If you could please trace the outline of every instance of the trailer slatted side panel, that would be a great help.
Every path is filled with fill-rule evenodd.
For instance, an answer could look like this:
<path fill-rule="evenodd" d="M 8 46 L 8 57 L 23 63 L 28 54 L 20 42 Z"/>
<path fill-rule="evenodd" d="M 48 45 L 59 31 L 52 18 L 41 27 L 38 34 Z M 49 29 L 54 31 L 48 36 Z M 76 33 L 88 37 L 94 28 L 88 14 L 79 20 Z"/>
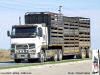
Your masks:
<path fill-rule="evenodd" d="M 79 52 L 79 26 L 75 19 L 68 17 L 64 17 L 64 53 L 68 53 L 72 54 L 76 52 L 76 53 Z"/>
<path fill-rule="evenodd" d="M 79 21 L 79 36 L 80 40 L 79 38 L 80 41 L 79 46 L 83 48 L 89 48 L 90 46 L 90 20 L 88 19 L 84 19 L 80 18 Z"/>
<path fill-rule="evenodd" d="M 53 27 L 52 25 L 51 30 L 51 37 L 50 41 L 51 39 L 50 44 L 57 44 L 55 45 L 59 44 L 63 44 L 63 28 L 59 27 Z"/>

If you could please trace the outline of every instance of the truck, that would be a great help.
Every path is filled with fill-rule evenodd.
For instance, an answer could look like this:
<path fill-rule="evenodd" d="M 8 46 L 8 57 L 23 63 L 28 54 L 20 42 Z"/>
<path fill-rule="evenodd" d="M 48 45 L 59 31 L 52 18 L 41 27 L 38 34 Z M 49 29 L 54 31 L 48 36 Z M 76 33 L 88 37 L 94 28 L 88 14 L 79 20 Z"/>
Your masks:
<path fill-rule="evenodd" d="M 35 59 L 37 59 L 41 62 L 43 62 L 47 60 L 48 59 L 52 59 L 55 61 L 61 61 L 66 55 L 66 57 L 75 58 L 89 58 L 90 42 L 90 18 L 76 17 L 69 17 L 65 16 L 62 14 L 50 12 L 26 12 L 25 15 L 25 24 L 23 25 L 13 25 L 12 28 L 11 32 L 9 31 L 7 31 L 7 35 L 11 38 L 11 57 L 18 63 L 22 61 L 23 60 L 27 60 L 30 62 L 31 62 Z"/>

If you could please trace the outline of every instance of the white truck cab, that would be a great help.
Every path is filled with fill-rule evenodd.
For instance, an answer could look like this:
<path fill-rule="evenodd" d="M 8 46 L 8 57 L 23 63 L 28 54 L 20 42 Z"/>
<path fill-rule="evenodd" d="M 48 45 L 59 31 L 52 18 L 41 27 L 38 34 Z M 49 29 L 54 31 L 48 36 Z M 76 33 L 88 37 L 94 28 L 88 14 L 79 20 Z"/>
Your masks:
<path fill-rule="evenodd" d="M 15 61 L 16 62 L 21 62 L 21 60 L 26 59 L 30 60 L 29 61 L 36 58 L 39 58 L 40 56 L 39 54 L 41 50 L 41 48 L 46 47 L 48 44 L 48 40 L 47 36 L 48 38 L 48 33 L 47 28 L 45 24 L 29 24 L 25 25 L 16 25 L 12 26 L 12 28 L 11 35 L 9 31 L 8 32 L 8 36 L 12 37 L 11 38 L 11 56 Z"/>

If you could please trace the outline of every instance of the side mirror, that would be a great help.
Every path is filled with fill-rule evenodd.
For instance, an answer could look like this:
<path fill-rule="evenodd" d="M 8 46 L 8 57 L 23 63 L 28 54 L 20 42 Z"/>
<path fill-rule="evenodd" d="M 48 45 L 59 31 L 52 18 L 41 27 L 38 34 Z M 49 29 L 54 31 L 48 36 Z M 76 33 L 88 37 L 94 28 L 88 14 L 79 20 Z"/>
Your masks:
<path fill-rule="evenodd" d="M 7 32 L 7 36 L 10 36 L 10 32 L 8 30 Z"/>
<path fill-rule="evenodd" d="M 38 36 L 41 37 L 42 37 L 42 28 L 39 27 L 38 30 Z"/>

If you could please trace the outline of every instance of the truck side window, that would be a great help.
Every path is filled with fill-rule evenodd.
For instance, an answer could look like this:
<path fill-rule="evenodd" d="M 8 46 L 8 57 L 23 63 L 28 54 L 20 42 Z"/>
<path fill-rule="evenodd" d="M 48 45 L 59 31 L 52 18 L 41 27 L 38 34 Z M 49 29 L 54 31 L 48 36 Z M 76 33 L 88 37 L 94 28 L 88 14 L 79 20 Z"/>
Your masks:
<path fill-rule="evenodd" d="M 15 28 L 13 28 L 11 34 L 14 35 L 15 35 Z"/>
<path fill-rule="evenodd" d="M 42 33 L 42 28 L 40 26 L 38 29 L 38 36 L 42 37 L 43 31 Z"/>

